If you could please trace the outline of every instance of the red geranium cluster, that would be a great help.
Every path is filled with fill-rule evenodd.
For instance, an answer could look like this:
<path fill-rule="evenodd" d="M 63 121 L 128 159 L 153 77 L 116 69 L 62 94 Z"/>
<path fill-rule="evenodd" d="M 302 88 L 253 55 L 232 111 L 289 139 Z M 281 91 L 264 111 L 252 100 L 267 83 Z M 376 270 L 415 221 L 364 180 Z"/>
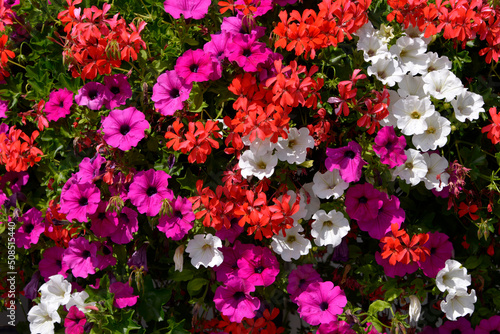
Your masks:
<path fill-rule="evenodd" d="M 6 69 L 9 58 L 12 58 L 16 55 L 11 50 L 7 49 L 6 45 L 8 39 L 8 35 L 2 35 L 0 38 L 0 81 L 3 81 L 5 78 L 10 76 L 10 74 Z M 0 16 L 0 27 L 2 19 Z"/>
<path fill-rule="evenodd" d="M 294 49 L 297 56 L 304 54 L 305 59 L 309 58 L 314 59 L 316 54 L 316 50 L 332 46 L 336 46 L 344 41 L 345 37 L 352 39 L 351 34 L 355 32 L 369 20 L 366 11 L 370 5 L 370 0 L 353 1 L 347 0 L 338 1 L 324 0 L 318 5 L 320 11 L 317 13 L 311 9 L 306 9 L 301 13 L 295 10 L 290 13 L 290 17 L 286 11 L 279 12 L 280 21 L 273 31 L 279 37 L 275 43 L 275 47 L 280 47 L 290 51 Z"/>
<path fill-rule="evenodd" d="M 8 132 L 0 133 L 0 164 L 4 164 L 7 171 L 14 171 L 18 172 L 25 171 L 31 166 L 32 166 L 37 162 L 41 160 L 43 153 L 40 149 L 36 147 L 35 140 L 39 136 L 39 131 L 34 131 L 30 137 L 21 130 L 17 128 L 13 125 Z"/>
<path fill-rule="evenodd" d="M 69 68 L 72 72 L 73 77 L 92 80 L 98 75 L 111 74 L 112 67 L 120 67 L 122 61 L 136 60 L 138 51 L 147 47 L 140 35 L 146 24 L 142 22 L 136 27 L 133 23 L 127 24 L 123 18 L 118 18 L 119 13 L 108 19 L 106 15 L 112 5 L 105 3 L 102 10 L 94 6 L 90 8 L 76 8 L 75 5 L 81 3 L 81 0 L 67 0 L 69 6 L 67 10 L 60 12 L 58 17 L 65 26 L 64 30 L 67 34 L 63 54 L 65 60 L 69 62 Z"/>

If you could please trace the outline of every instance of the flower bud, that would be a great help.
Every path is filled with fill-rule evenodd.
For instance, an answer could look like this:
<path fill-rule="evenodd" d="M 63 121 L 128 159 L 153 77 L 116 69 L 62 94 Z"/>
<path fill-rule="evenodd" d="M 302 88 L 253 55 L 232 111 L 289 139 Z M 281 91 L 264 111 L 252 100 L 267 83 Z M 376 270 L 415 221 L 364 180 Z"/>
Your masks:
<path fill-rule="evenodd" d="M 184 245 L 179 245 L 175 251 L 174 257 L 175 269 L 176 270 L 180 272 L 184 271 L 183 270 L 183 257 L 184 249 L 185 249 Z"/>
<path fill-rule="evenodd" d="M 412 325 L 417 323 L 421 313 L 421 304 L 419 298 L 414 295 L 409 296 L 410 301 L 409 312 L 410 320 L 410 324 Z"/>

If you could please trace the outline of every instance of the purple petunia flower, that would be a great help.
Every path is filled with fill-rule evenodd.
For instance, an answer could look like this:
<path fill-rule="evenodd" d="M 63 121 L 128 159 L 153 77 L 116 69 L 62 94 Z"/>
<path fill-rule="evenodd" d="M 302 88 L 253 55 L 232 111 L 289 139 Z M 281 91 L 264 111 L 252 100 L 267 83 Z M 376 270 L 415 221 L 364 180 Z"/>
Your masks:
<path fill-rule="evenodd" d="M 490 331 L 478 332 L 478 325 L 475 331 L 471 326 L 470 321 L 460 316 L 456 321 L 447 321 L 438 328 L 437 333 L 440 334 L 453 334 L 457 333 L 464 334 L 473 334 L 475 333 L 488 334 L 492 333 Z"/>
<path fill-rule="evenodd" d="M 64 277 L 68 277 L 66 271 L 70 268 L 62 262 L 65 249 L 61 247 L 54 246 L 45 250 L 43 254 L 42 258 L 39 263 L 39 268 L 41 276 L 47 281 L 49 278 L 51 276 L 59 274 Z"/>
<path fill-rule="evenodd" d="M 92 183 L 96 180 L 93 179 L 103 175 L 105 171 L 105 167 L 106 159 L 97 153 L 92 159 L 86 157 L 80 162 L 79 167 L 79 172 L 76 173 L 76 177 L 77 177 L 80 183 L 86 183 L 84 182 Z"/>
<path fill-rule="evenodd" d="M 246 250 L 254 246 L 247 244 L 242 244 L 238 239 L 232 247 L 222 247 L 221 249 L 223 256 L 223 263 L 213 268 L 216 273 L 216 277 L 219 282 L 225 283 L 233 277 L 238 277 L 238 261 Z"/>
<path fill-rule="evenodd" d="M 401 208 L 399 199 L 395 196 L 389 198 L 387 194 L 381 194 L 380 198 L 383 202 L 383 206 L 379 209 L 377 217 L 374 219 L 358 219 L 357 222 L 360 229 L 369 233 L 372 238 L 381 239 L 387 232 L 391 231 L 391 224 L 398 224 L 399 227 L 405 219 L 405 211 Z"/>
<path fill-rule="evenodd" d="M 233 37 L 232 42 L 228 46 L 229 53 L 228 58 L 229 61 L 235 61 L 245 72 L 256 72 L 259 65 L 264 63 L 269 57 L 272 52 L 266 47 L 265 43 L 255 41 L 257 40 L 256 35 L 237 35 Z"/>
<path fill-rule="evenodd" d="M 149 244 L 148 243 L 144 243 L 141 247 L 134 252 L 127 262 L 127 265 L 132 268 L 143 268 L 143 270 L 147 272 L 148 271 L 147 260 L 147 248 Z"/>
<path fill-rule="evenodd" d="M 135 205 L 140 213 L 150 216 L 156 216 L 159 212 L 161 208 L 163 200 L 167 199 L 169 201 L 173 200 L 173 191 L 167 188 L 170 175 L 161 170 L 157 171 L 151 169 L 147 171 L 139 173 L 135 176 L 129 188 L 128 196 L 134 206 Z"/>
<path fill-rule="evenodd" d="M 211 56 L 207 53 L 201 49 L 193 50 L 190 49 L 177 59 L 176 64 L 174 68 L 178 76 L 184 79 L 187 84 L 191 84 L 193 82 L 201 82 L 208 81 L 214 70 L 213 67 Z"/>
<path fill-rule="evenodd" d="M 110 100 L 112 96 L 111 92 L 103 84 L 96 82 L 89 82 L 80 89 L 75 97 L 76 103 L 81 106 L 86 106 L 92 110 L 98 110 L 104 105 L 105 101 Z"/>
<path fill-rule="evenodd" d="M 297 297 L 296 302 L 298 306 L 298 312 L 303 320 L 312 325 L 327 324 L 333 321 L 337 320 L 337 315 L 342 313 L 347 303 L 347 299 L 344 292 L 340 287 L 336 286 L 330 281 L 323 282 L 315 282 L 310 284 L 304 292 L 303 292 Z"/>
<path fill-rule="evenodd" d="M 238 15 L 234 17 L 224 17 L 221 26 L 221 31 L 229 33 L 234 36 L 239 34 L 246 35 L 254 35 L 258 39 L 264 36 L 266 28 L 262 26 L 258 26 L 255 20 L 242 15 Z"/>
<path fill-rule="evenodd" d="M 487 319 L 482 319 L 480 323 L 475 327 L 475 333 L 478 334 L 495 334 L 500 333 L 500 315 L 495 315 Z M 459 318 L 458 320 L 464 319 L 465 320 L 464 318 Z M 470 327 L 470 322 L 469 325 Z"/>
<path fill-rule="evenodd" d="M 246 281 L 246 282 L 255 286 L 269 286 L 275 281 L 276 277 L 279 273 L 279 263 L 270 249 L 263 247 L 254 246 L 244 252 L 241 257 L 237 262 L 238 268 L 238 276 Z"/>
<path fill-rule="evenodd" d="M 297 297 L 303 292 L 304 292 L 311 283 L 323 281 L 321 277 L 318 272 L 314 269 L 312 264 L 307 264 L 303 265 L 300 265 L 294 270 L 290 273 L 288 279 L 287 291 L 291 296 L 291 300 L 295 302 Z"/>
<path fill-rule="evenodd" d="M 439 232 L 428 232 L 429 238 L 423 246 L 428 248 L 430 252 L 430 256 L 425 258 L 427 259 L 423 262 L 418 262 L 418 264 L 423 271 L 425 275 L 431 278 L 435 278 L 438 272 L 445 267 L 445 262 L 451 258 L 453 253 L 453 246 L 449 239 L 447 235 Z"/>
<path fill-rule="evenodd" d="M 356 333 L 347 322 L 335 320 L 327 324 L 322 324 L 320 325 L 316 334 L 356 334 Z"/>
<path fill-rule="evenodd" d="M 192 209 L 192 203 L 187 199 L 179 196 L 175 200 L 170 203 L 172 211 L 169 215 L 162 215 L 159 220 L 159 224 L 157 225 L 157 229 L 165 233 L 166 237 L 175 240 L 181 240 L 189 231 L 194 225 L 195 215 Z"/>
<path fill-rule="evenodd" d="M 151 99 L 155 102 L 155 107 L 162 115 L 167 116 L 173 115 L 178 110 L 182 110 L 184 106 L 182 103 L 188 99 L 192 88 L 192 84 L 187 84 L 183 78 L 179 77 L 175 71 L 167 71 L 159 76 L 156 83 L 153 87 L 153 94 Z"/>
<path fill-rule="evenodd" d="M 19 192 L 21 191 L 21 187 L 27 184 L 29 179 L 29 174 L 24 171 L 20 172 L 10 171 L 4 174 L 0 180 L 0 189 L 5 189 L 6 185 L 13 193 Z"/>
<path fill-rule="evenodd" d="M 29 249 L 32 244 L 37 244 L 39 240 L 40 236 L 45 230 L 45 225 L 43 221 L 42 214 L 39 210 L 35 208 L 31 208 L 19 218 L 19 221 L 23 223 L 20 228 L 16 231 L 15 236 L 15 243 L 17 247 L 22 248 Z"/>
<path fill-rule="evenodd" d="M 68 88 L 64 88 L 56 91 L 52 91 L 49 96 L 49 100 L 45 105 L 45 110 L 47 117 L 47 121 L 56 121 L 61 118 L 63 118 L 70 114 L 70 109 L 73 104 L 73 92 L 67 89 Z"/>
<path fill-rule="evenodd" d="M 214 301 L 217 310 L 218 310 L 224 315 L 228 317 L 231 322 L 236 322 L 241 323 L 244 317 L 251 319 L 255 317 L 256 310 L 258 310 L 260 306 L 260 300 L 256 297 L 251 296 L 249 293 L 255 291 L 255 287 L 242 279 L 237 277 L 234 277 L 226 282 L 226 284 L 217 288 L 215 292 Z"/>
<path fill-rule="evenodd" d="M 393 126 L 386 126 L 379 130 L 375 139 L 375 145 L 373 145 L 373 149 L 376 154 L 380 156 L 381 162 L 388 165 L 392 168 L 402 165 L 408 159 L 404 151 L 406 144 L 406 140 L 404 136 L 397 137 Z"/>
<path fill-rule="evenodd" d="M 104 84 L 111 94 L 110 93 L 109 98 L 105 102 L 105 107 L 108 109 L 113 109 L 119 106 L 126 104 L 126 100 L 132 97 L 132 91 L 129 83 L 126 76 L 123 74 L 117 74 L 113 75 L 104 77 Z"/>
<path fill-rule="evenodd" d="M 379 212 L 383 205 L 382 193 L 375 188 L 372 184 L 368 183 L 357 184 L 349 188 L 346 193 L 345 198 L 346 213 L 348 214 L 351 219 L 361 220 L 376 219 Z"/>
<path fill-rule="evenodd" d="M 99 203 L 98 207 L 95 213 L 90 215 L 91 226 L 91 230 L 97 237 L 101 237 L 105 238 L 110 236 L 117 230 L 118 220 L 114 211 L 106 211 L 106 209 L 108 204 L 107 200 Z"/>
<path fill-rule="evenodd" d="M 118 223 L 116 230 L 111 235 L 111 239 L 114 243 L 121 244 L 125 244 L 129 242 L 134 238 L 132 234 L 138 231 L 138 218 L 137 220 L 138 213 L 132 209 L 127 207 L 123 207 L 120 213 L 117 217 Z"/>
<path fill-rule="evenodd" d="M 68 220 L 76 219 L 80 222 L 87 222 L 87 214 L 92 214 L 96 212 L 100 199 L 100 191 L 93 183 L 73 183 L 61 196 L 61 207 L 60 212 L 65 213 Z"/>
<path fill-rule="evenodd" d="M 104 135 L 103 137 L 107 144 L 124 151 L 130 150 L 133 146 L 134 148 L 144 136 L 144 131 L 149 128 L 149 122 L 145 119 L 145 115 L 134 107 L 130 107 L 123 110 L 113 109 L 103 121 L 102 124 Z"/>
<path fill-rule="evenodd" d="M 197 19 L 201 19 L 208 13 L 208 9 L 212 1 L 208 0 L 168 0 L 164 1 L 164 10 L 171 15 L 176 19 L 180 19 L 181 13 L 185 19 L 192 18 Z"/>
<path fill-rule="evenodd" d="M 84 313 L 78 309 L 76 305 L 71 306 L 67 315 L 64 321 L 65 333 L 82 334 L 84 333 L 84 328 L 86 321 L 86 317 Z"/>
<path fill-rule="evenodd" d="M 327 158 L 325 162 L 326 168 L 330 171 L 337 168 L 340 172 L 340 175 L 345 182 L 357 182 L 361 177 L 363 164 L 364 165 L 368 164 L 361 158 L 361 146 L 357 142 L 351 141 L 348 146 L 335 149 L 327 148 L 326 151 Z"/>
<path fill-rule="evenodd" d="M 105 242 L 100 242 L 96 245 L 98 245 L 98 250 L 96 258 L 96 266 L 99 270 L 103 270 L 109 266 L 113 266 L 117 264 L 117 260 L 113 255 L 113 250 L 112 245 Z"/>
<path fill-rule="evenodd" d="M 85 278 L 90 274 L 95 274 L 95 268 L 99 266 L 96 258 L 97 250 L 97 244 L 93 242 L 91 243 L 83 237 L 69 240 L 69 246 L 64 253 L 62 263 L 70 269 L 72 270 L 73 276 Z"/>
<path fill-rule="evenodd" d="M 139 296 L 133 295 L 133 288 L 127 283 L 116 282 L 111 284 L 109 288 L 110 292 L 115 294 L 114 303 L 113 301 L 113 306 L 118 308 L 122 308 L 135 305 Z"/>
<path fill-rule="evenodd" d="M 8 105 L 9 104 L 8 101 L 0 100 L 0 118 L 7 118 L 6 112 L 9 110 Z"/>
<path fill-rule="evenodd" d="M 244 230 L 245 229 L 238 224 L 239 220 L 240 219 L 232 217 L 234 218 L 230 219 L 230 224 L 231 224 L 229 229 L 228 230 L 224 224 L 223 224 L 220 230 L 216 231 L 215 235 L 221 239 L 222 240 L 226 240 L 230 243 L 234 243 L 236 239 Z"/>

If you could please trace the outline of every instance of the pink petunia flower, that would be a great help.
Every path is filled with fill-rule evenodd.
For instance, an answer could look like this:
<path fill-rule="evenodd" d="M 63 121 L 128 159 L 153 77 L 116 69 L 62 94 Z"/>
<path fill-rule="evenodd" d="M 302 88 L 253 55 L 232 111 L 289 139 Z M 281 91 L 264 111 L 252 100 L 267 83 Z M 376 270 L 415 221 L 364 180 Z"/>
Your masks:
<path fill-rule="evenodd" d="M 175 240 L 181 240 L 189 231 L 194 225 L 195 215 L 192 209 L 192 203 L 188 199 L 178 196 L 176 200 L 171 202 L 172 212 L 168 215 L 162 215 L 159 220 L 159 224 L 156 226 L 159 230 L 165 233 L 166 237 Z"/>
<path fill-rule="evenodd" d="M 61 118 L 63 118 L 70 114 L 70 109 L 73 104 L 73 92 L 67 89 L 68 88 L 64 88 L 56 91 L 52 91 L 49 96 L 49 100 L 45 105 L 45 110 L 47 117 L 46 117 L 48 121 L 56 121 Z"/>
<path fill-rule="evenodd" d="M 302 292 L 306 291 L 307 287 L 312 283 L 317 282 L 321 282 L 323 281 L 321 277 L 318 272 L 314 269 L 312 264 L 306 264 L 304 265 L 300 265 L 294 270 L 290 274 L 288 278 L 287 292 L 291 295 L 291 300 L 295 302 L 297 298 Z"/>
<path fill-rule="evenodd" d="M 84 313 L 79 310 L 76 305 L 71 306 L 67 315 L 64 322 L 65 330 L 65 334 L 84 334 L 84 326 L 86 322 L 86 318 Z"/>
<path fill-rule="evenodd" d="M 96 256 L 97 252 L 97 244 L 93 242 L 91 243 L 83 237 L 69 240 L 69 246 L 64 253 L 62 263 L 70 269 L 75 277 L 87 278 L 89 274 L 95 274 L 95 269 L 98 265 Z"/>
<path fill-rule="evenodd" d="M 242 244 L 238 239 L 232 247 L 223 247 L 220 249 L 223 255 L 223 261 L 220 265 L 213 268 L 216 273 L 216 277 L 219 282 L 225 283 L 233 277 L 238 277 L 238 269 L 239 271 L 238 263 L 238 259 L 242 258 L 242 254 L 248 249 L 254 246 L 247 244 Z"/>
<path fill-rule="evenodd" d="M 98 249 L 96 259 L 96 267 L 101 271 L 110 266 L 112 266 L 116 265 L 117 261 L 117 260 L 113 255 L 113 248 L 111 242 L 107 243 L 108 242 L 99 242 L 98 244 L 97 242 Z"/>
<path fill-rule="evenodd" d="M 419 267 L 423 270 L 424 274 L 430 278 L 435 278 L 438 272 L 445 267 L 445 264 L 447 260 L 451 259 L 453 252 L 453 246 L 446 234 L 438 232 L 428 232 L 429 238 L 423 246 L 429 249 L 431 255 L 423 262 L 418 262 Z"/>
<path fill-rule="evenodd" d="M 335 320 L 327 324 L 322 324 L 320 325 L 316 334 L 356 334 L 356 330 L 355 332 L 348 323 L 344 321 L 339 321 Z"/>
<path fill-rule="evenodd" d="M 208 13 L 208 9 L 212 1 L 208 0 L 164 0 L 164 7 L 165 11 L 171 15 L 176 19 L 180 19 L 181 13 L 184 17 L 184 19 L 192 18 L 197 20 L 202 18 Z"/>
<path fill-rule="evenodd" d="M 184 108 L 183 102 L 187 100 L 192 88 L 192 83 L 186 83 L 184 79 L 178 76 L 175 71 L 167 71 L 159 76 L 156 83 L 153 87 L 153 94 L 151 98 L 155 103 L 155 107 L 162 115 L 167 116 L 174 115 L 175 112 Z"/>
<path fill-rule="evenodd" d="M 347 303 L 347 299 L 344 292 L 340 287 L 336 286 L 330 281 L 323 282 L 315 282 L 310 284 L 305 291 L 300 294 L 296 299 L 299 314 L 302 319 L 311 325 L 327 324 L 333 321 L 337 320 L 337 315 L 342 313 Z"/>
<path fill-rule="evenodd" d="M 92 159 L 87 157 L 82 160 L 79 165 L 79 172 L 76 173 L 76 177 L 78 178 L 80 183 L 86 183 L 84 182 L 92 183 L 105 172 L 105 167 L 106 159 L 99 154 L 96 154 Z"/>
<path fill-rule="evenodd" d="M 482 319 L 480 323 L 475 327 L 475 334 L 495 334 L 500 333 L 500 315 L 495 315 L 487 319 Z M 462 319 L 466 320 L 463 318 L 459 318 L 457 322 Z M 469 325 L 470 327 L 470 322 Z"/>
<path fill-rule="evenodd" d="M 349 188 L 346 193 L 345 198 L 346 213 L 348 214 L 351 219 L 361 220 L 376 219 L 380 210 L 383 205 L 382 195 L 385 195 L 379 191 L 370 183 L 366 183 L 362 184 L 357 184 Z"/>
<path fill-rule="evenodd" d="M 129 242 L 134 238 L 132 234 L 138 231 L 138 218 L 137 220 L 138 213 L 134 210 L 127 207 L 123 207 L 120 213 L 117 217 L 118 223 L 115 231 L 111 235 L 111 239 L 114 243 L 121 244 L 125 244 Z"/>
<path fill-rule="evenodd" d="M 361 177 L 362 171 L 362 167 L 367 164 L 361 157 L 361 147 L 358 143 L 351 141 L 348 146 L 334 149 L 328 147 L 326 150 L 327 159 L 325 161 L 326 168 L 330 171 L 337 168 L 340 172 L 340 175 L 345 182 L 357 182 Z"/>
<path fill-rule="evenodd" d="M 255 286 L 238 277 L 234 277 L 226 282 L 226 284 L 217 288 L 215 292 L 214 301 L 217 310 L 218 310 L 224 315 L 229 317 L 229 321 L 241 323 L 244 317 L 251 319 L 255 317 L 256 310 L 258 310 L 260 306 L 260 300 L 256 297 L 250 295 L 251 292 L 255 291 Z"/>
<path fill-rule="evenodd" d="M 108 88 L 102 84 L 97 82 L 89 82 L 80 89 L 75 97 L 76 103 L 81 106 L 86 106 L 92 110 L 99 110 L 104 105 L 105 101 L 112 99 L 112 95 Z"/>
<path fill-rule="evenodd" d="M 248 19 L 249 18 L 239 14 L 236 16 L 224 17 L 221 25 L 221 31 L 229 33 L 233 36 L 240 34 L 245 35 L 255 35 L 257 39 L 264 36 L 266 28 L 257 24 L 256 20 Z"/>
<path fill-rule="evenodd" d="M 391 231 L 391 224 L 396 223 L 399 227 L 405 219 L 405 211 L 400 206 L 400 201 L 396 196 L 392 196 L 389 198 L 387 194 L 381 194 L 380 198 L 383 202 L 383 206 L 379 209 L 377 217 L 374 219 L 358 219 L 357 222 L 360 229 L 369 233 L 372 238 L 381 239 L 387 232 Z"/>
<path fill-rule="evenodd" d="M 108 98 L 105 102 L 105 107 L 108 109 L 113 109 L 119 106 L 126 104 L 126 100 L 132 97 L 132 90 L 127 78 L 124 74 L 117 74 L 104 77 L 104 86 L 108 89 L 110 93 Z"/>
<path fill-rule="evenodd" d="M 133 294 L 133 288 L 127 283 L 116 282 L 111 284 L 109 288 L 110 292 L 115 294 L 114 303 L 113 301 L 113 306 L 118 308 L 122 308 L 135 305 L 139 296 Z"/>
<path fill-rule="evenodd" d="M 8 101 L 0 100 L 0 118 L 7 118 L 6 112 L 9 110 L 8 105 L 9 105 Z"/>
<path fill-rule="evenodd" d="M 275 281 L 276 277 L 279 273 L 279 263 L 270 249 L 264 247 L 254 246 L 245 251 L 237 262 L 238 268 L 238 276 L 246 281 L 246 282 L 255 286 L 269 286 Z"/>
<path fill-rule="evenodd" d="M 8 187 L 13 193 L 20 192 L 22 187 L 23 186 L 27 184 L 29 179 L 29 174 L 24 171 L 20 172 L 10 171 L 4 174 L 0 180 L 0 189 L 5 189 L 5 187 Z"/>
<path fill-rule="evenodd" d="M 99 203 L 98 207 L 95 213 L 89 216 L 91 223 L 91 230 L 97 237 L 101 237 L 105 238 L 110 236 L 117 230 L 118 220 L 114 211 L 105 211 L 108 204 L 107 200 Z"/>
<path fill-rule="evenodd" d="M 373 149 L 375 153 L 379 156 L 382 163 L 387 164 L 391 168 L 393 168 L 404 164 L 407 159 L 407 157 L 404 151 L 406 145 L 406 140 L 404 136 L 397 137 L 395 132 L 393 126 L 386 126 L 379 130 L 375 138 L 375 145 L 373 145 Z"/>
<path fill-rule="evenodd" d="M 59 274 L 64 277 L 68 277 L 66 271 L 70 268 L 62 262 L 65 249 L 61 247 L 53 246 L 53 247 L 46 249 L 43 254 L 42 258 L 39 263 L 39 268 L 41 276 L 46 280 L 51 276 Z"/>
<path fill-rule="evenodd" d="M 60 212 L 65 213 L 68 220 L 76 219 L 80 222 L 87 222 L 87 214 L 92 214 L 96 212 L 100 199 L 100 191 L 94 184 L 88 183 L 73 183 L 64 193 L 61 193 L 61 207 Z"/>
<path fill-rule="evenodd" d="M 437 330 L 437 334 L 453 334 L 457 333 L 464 334 L 490 334 L 490 331 L 478 331 L 478 325 L 475 330 L 471 327 L 471 323 L 463 317 L 459 317 L 456 321 L 447 321 L 442 324 Z M 500 329 L 498 326 L 497 329 Z"/>
<path fill-rule="evenodd" d="M 191 84 L 193 82 L 201 82 L 208 81 L 213 71 L 213 66 L 211 56 L 207 53 L 201 49 L 193 50 L 189 49 L 177 59 L 176 64 L 174 68 L 179 77 L 183 78 L 187 84 Z"/>
<path fill-rule="evenodd" d="M 31 208 L 18 219 L 22 224 L 16 232 L 15 235 L 15 243 L 17 247 L 22 248 L 29 249 L 32 244 L 37 244 L 39 240 L 40 236 L 45 230 L 45 224 L 44 224 L 41 212 L 35 208 Z"/>
<path fill-rule="evenodd" d="M 230 219 L 230 225 L 229 229 L 223 224 L 220 230 L 216 231 L 215 235 L 221 239 L 222 240 L 226 240 L 230 243 L 234 243 L 236 239 L 244 230 L 244 228 L 239 225 L 239 219 L 238 218 L 234 218 Z"/>
<path fill-rule="evenodd" d="M 228 56 L 229 61 L 234 61 L 246 72 L 255 72 L 258 70 L 258 66 L 266 61 L 271 54 L 271 50 L 266 47 L 265 43 L 255 41 L 257 40 L 256 35 L 244 35 L 238 34 L 233 37 L 232 42 L 228 46 L 229 55 Z"/>
<path fill-rule="evenodd" d="M 123 110 L 115 109 L 111 111 L 107 117 L 103 120 L 102 124 L 104 135 L 103 137 L 107 144 L 118 149 L 125 151 L 129 150 L 137 145 L 144 137 L 144 131 L 150 127 L 149 122 L 145 119 L 145 115 L 134 107 L 130 107 Z"/>
<path fill-rule="evenodd" d="M 167 188 L 170 175 L 161 170 L 157 171 L 150 169 L 150 170 L 136 174 L 129 188 L 128 196 L 134 206 L 135 205 L 140 213 L 150 216 L 156 216 L 161 209 L 162 203 L 165 199 L 171 201 L 173 200 L 173 191 Z"/>

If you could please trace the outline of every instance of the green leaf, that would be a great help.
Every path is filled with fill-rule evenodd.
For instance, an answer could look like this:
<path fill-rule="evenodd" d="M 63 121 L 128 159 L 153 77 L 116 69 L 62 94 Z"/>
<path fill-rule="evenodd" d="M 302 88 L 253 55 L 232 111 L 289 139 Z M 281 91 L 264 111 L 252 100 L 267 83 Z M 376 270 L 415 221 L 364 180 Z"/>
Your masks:
<path fill-rule="evenodd" d="M 203 288 L 208 282 L 208 280 L 204 278 L 196 278 L 188 282 L 187 289 L 188 291 L 191 296 L 197 295 Z"/>
<path fill-rule="evenodd" d="M 309 168 L 313 167 L 314 163 L 314 160 L 308 160 L 300 164 L 298 165 L 305 168 Z"/>
<path fill-rule="evenodd" d="M 172 319 L 168 319 L 169 326 L 168 327 L 169 331 L 165 333 L 168 334 L 190 334 L 190 332 L 185 329 L 184 328 L 184 323 L 185 319 L 178 323 L 174 320 L 176 319 L 170 318 Z"/>
<path fill-rule="evenodd" d="M 112 330 L 113 332 L 119 334 L 117 333 L 127 334 L 132 330 L 140 329 L 141 328 L 132 318 L 135 311 L 133 310 L 129 310 L 128 312 L 122 313 L 122 315 L 119 321 L 114 317 L 106 327 L 108 329 Z"/>
<path fill-rule="evenodd" d="M 175 271 L 173 267 L 172 267 L 169 272 L 169 278 L 173 280 L 178 282 L 181 281 L 187 281 L 192 279 L 193 277 L 193 273 L 192 271 L 188 269 L 184 269 L 182 272 L 176 271 Z"/>
<path fill-rule="evenodd" d="M 177 181 L 181 186 L 181 189 L 185 189 L 194 192 L 196 191 L 196 183 L 197 179 L 193 173 L 188 169 L 190 168 L 186 169 L 186 173 L 183 178 L 178 178 Z"/>
<path fill-rule="evenodd" d="M 163 305 L 170 300 L 172 291 L 171 289 L 164 288 L 158 289 L 154 288 L 153 281 L 151 275 L 147 275 L 144 279 L 144 293 L 140 296 L 139 300 L 138 309 L 139 315 L 143 317 L 146 322 L 153 321 L 163 321 L 164 317 Z"/>
<path fill-rule="evenodd" d="M 369 307 L 368 313 L 373 314 L 371 315 L 376 316 L 378 312 L 380 312 L 388 308 L 391 308 L 391 304 L 389 302 L 381 300 L 377 300 L 373 302 Z"/>
<path fill-rule="evenodd" d="M 404 291 L 403 289 L 397 288 L 391 288 L 385 292 L 384 299 L 390 302 L 394 300 L 400 296 Z"/>

